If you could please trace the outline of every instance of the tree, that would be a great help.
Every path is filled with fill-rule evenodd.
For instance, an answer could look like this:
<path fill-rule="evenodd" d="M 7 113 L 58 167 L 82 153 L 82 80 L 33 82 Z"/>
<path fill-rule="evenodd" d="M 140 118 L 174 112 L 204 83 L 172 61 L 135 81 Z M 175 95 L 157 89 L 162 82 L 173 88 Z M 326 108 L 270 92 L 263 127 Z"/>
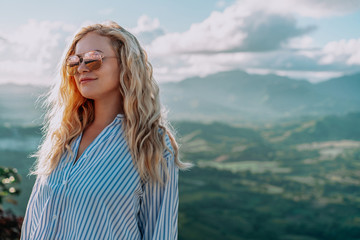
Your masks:
<path fill-rule="evenodd" d="M 2 206 L 4 200 L 13 204 L 18 204 L 15 200 L 11 198 L 11 196 L 18 195 L 21 191 L 15 187 L 21 180 L 20 176 L 15 168 L 0 167 L 0 239 L 8 240 L 19 239 L 20 237 L 21 227 L 23 219 L 22 217 L 18 217 L 9 210 L 5 211 Z"/>

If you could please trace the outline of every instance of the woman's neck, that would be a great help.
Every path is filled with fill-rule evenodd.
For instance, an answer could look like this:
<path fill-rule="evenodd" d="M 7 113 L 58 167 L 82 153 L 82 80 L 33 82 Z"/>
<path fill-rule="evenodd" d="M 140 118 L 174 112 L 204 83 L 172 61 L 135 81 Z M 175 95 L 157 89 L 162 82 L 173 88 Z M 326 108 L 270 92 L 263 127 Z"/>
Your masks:
<path fill-rule="evenodd" d="M 109 124 L 113 121 L 117 114 L 124 114 L 123 108 L 123 104 L 121 100 L 121 98 L 114 98 L 116 99 L 112 99 L 112 101 L 106 100 L 108 101 L 102 100 L 94 100 L 95 114 L 95 118 L 92 124 L 94 126 L 96 126 L 102 128 L 106 127 Z"/>

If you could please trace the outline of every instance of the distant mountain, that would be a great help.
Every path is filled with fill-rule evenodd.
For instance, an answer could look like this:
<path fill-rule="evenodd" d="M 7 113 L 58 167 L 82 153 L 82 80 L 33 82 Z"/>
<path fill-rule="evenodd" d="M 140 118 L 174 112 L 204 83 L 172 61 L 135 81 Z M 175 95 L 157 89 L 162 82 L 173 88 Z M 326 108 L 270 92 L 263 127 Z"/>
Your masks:
<path fill-rule="evenodd" d="M 316 84 L 315 87 L 318 92 L 323 94 L 326 95 L 330 95 L 342 100 L 347 101 L 353 101 L 358 103 L 360 100 L 360 73 L 357 74 L 351 75 L 350 75 L 337 78 L 334 78 L 327 81 Z"/>
<path fill-rule="evenodd" d="M 307 116 L 311 117 L 333 114 L 345 114 L 349 112 L 360 110 L 360 74 L 331 79 L 321 83 L 315 84 L 305 81 L 296 80 L 275 75 L 251 75 L 239 70 L 218 73 L 204 77 L 197 77 L 189 78 L 177 83 L 166 83 L 160 84 L 161 101 L 169 111 L 168 117 L 173 120 L 191 120 L 208 122 L 217 121 L 254 124 L 289 119 L 298 119 Z M 0 85 L 0 122 L 18 125 L 33 125 L 41 122 L 42 111 L 39 104 L 34 104 L 40 94 L 46 93 L 47 88 L 29 85 L 21 86 L 10 84 Z"/>
<path fill-rule="evenodd" d="M 301 81 L 275 75 L 251 75 L 241 71 L 230 71 L 211 75 L 202 78 L 198 77 L 190 78 L 177 83 L 166 83 L 161 85 L 163 101 L 172 111 L 171 116 L 176 119 L 210 120 L 241 121 L 269 121 L 281 118 L 298 117 L 304 115 L 308 115 L 317 116 L 329 114 L 344 114 L 350 111 L 360 110 L 360 74 L 330 80 L 320 84 L 315 84 L 305 81 Z"/>

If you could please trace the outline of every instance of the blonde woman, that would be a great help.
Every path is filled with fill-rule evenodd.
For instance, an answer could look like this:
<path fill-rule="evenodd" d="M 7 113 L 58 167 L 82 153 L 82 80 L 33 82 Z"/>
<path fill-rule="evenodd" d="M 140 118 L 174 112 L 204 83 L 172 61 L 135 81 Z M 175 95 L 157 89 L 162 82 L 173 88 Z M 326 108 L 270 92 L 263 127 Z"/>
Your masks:
<path fill-rule="evenodd" d="M 61 80 L 53 89 L 49 97 L 49 110 L 45 128 L 45 138 L 36 155 L 37 159 L 33 174 L 38 175 L 28 203 L 22 229 L 21 240 L 58 239 L 74 240 L 95 239 L 177 239 L 178 203 L 178 169 L 189 167 L 178 159 L 178 146 L 160 110 L 158 87 L 152 76 L 152 68 L 145 53 L 134 36 L 114 22 L 91 25 L 83 28 L 77 33 L 65 55 L 61 68 Z"/>

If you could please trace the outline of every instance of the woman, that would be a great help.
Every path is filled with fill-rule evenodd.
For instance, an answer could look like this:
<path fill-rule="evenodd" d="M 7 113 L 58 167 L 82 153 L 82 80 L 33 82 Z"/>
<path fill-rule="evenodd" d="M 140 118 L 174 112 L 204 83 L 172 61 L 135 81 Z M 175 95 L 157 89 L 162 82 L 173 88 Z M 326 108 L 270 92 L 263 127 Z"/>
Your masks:
<path fill-rule="evenodd" d="M 37 159 L 35 169 L 32 173 L 38 175 L 29 200 L 22 228 L 21 239 L 72 239 L 177 239 L 178 187 L 178 168 L 189 167 L 178 159 L 178 147 L 160 111 L 159 92 L 152 75 L 152 68 L 145 53 L 134 36 L 114 22 L 91 25 L 83 28 L 77 33 L 65 55 L 61 68 L 61 82 L 56 85 L 49 96 L 49 111 L 45 128 L 45 138 L 36 155 Z"/>

